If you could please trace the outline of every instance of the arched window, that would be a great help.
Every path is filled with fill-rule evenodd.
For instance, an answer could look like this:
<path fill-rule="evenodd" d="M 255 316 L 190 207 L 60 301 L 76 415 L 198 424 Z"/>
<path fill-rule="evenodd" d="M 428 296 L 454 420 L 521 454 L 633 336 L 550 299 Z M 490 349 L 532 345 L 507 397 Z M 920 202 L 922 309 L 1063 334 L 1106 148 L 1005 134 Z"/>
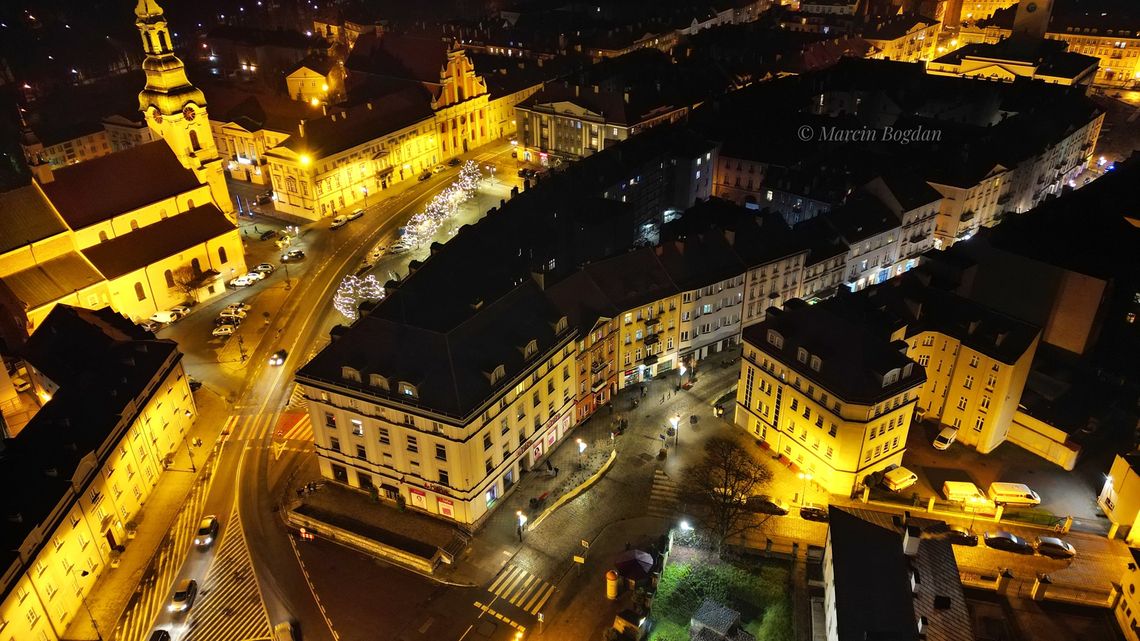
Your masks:
<path fill-rule="evenodd" d="M 137 220 L 132 219 L 130 222 L 130 227 L 132 231 L 138 229 L 139 227 Z"/>
<path fill-rule="evenodd" d="M 170 51 L 171 48 L 168 41 L 166 31 L 159 31 L 159 41 L 162 49 L 159 53 Z"/>
<path fill-rule="evenodd" d="M 193 258 L 191 262 L 192 269 L 195 274 L 200 274 L 201 272 L 200 262 L 198 258 Z"/>
<path fill-rule="evenodd" d="M 190 130 L 189 134 L 191 146 L 193 151 L 199 151 L 201 148 L 196 130 Z"/>
<path fill-rule="evenodd" d="M 105 242 L 109 239 L 105 231 L 100 231 L 99 234 L 99 238 L 100 242 Z"/>
<path fill-rule="evenodd" d="M 193 199 L 188 199 L 187 204 L 187 208 L 190 209 L 194 208 L 195 206 Z"/>
<path fill-rule="evenodd" d="M 145 291 L 141 282 L 136 282 L 134 287 L 137 299 L 139 302 L 146 300 L 146 296 Z"/>
<path fill-rule="evenodd" d="M 228 260 L 226 249 L 223 247 L 218 247 L 218 254 L 220 263 L 225 264 Z"/>
<path fill-rule="evenodd" d="M 159 215 L 161 220 L 165 220 L 167 217 L 167 213 L 165 209 L 160 209 Z"/>
<path fill-rule="evenodd" d="M 164 271 L 164 275 L 168 288 L 175 288 L 175 282 L 172 271 L 168 269 Z"/>

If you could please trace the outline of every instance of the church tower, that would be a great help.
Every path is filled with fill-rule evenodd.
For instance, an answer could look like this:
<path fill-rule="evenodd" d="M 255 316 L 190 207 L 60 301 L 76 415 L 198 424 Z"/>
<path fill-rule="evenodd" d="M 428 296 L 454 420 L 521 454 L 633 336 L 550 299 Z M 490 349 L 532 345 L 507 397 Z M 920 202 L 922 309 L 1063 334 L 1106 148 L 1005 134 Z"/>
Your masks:
<path fill-rule="evenodd" d="M 146 79 L 146 85 L 139 95 L 139 106 L 149 127 L 165 140 L 185 167 L 195 172 L 200 182 L 209 184 L 216 205 L 225 213 L 232 214 L 233 208 L 225 181 L 222 162 L 213 139 L 207 114 L 207 106 L 204 93 L 189 82 L 183 62 L 174 55 L 167 23 L 162 9 L 155 0 L 138 0 L 135 10 L 137 26 L 140 32 L 146 56 L 142 64 Z"/>

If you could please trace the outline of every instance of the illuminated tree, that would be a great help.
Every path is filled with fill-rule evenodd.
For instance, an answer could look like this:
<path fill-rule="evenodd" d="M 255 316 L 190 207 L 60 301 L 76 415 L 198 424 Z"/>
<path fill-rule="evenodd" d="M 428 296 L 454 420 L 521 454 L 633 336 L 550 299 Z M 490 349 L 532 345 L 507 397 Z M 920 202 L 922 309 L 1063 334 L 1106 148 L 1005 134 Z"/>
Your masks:
<path fill-rule="evenodd" d="M 355 321 L 359 314 L 358 309 L 361 302 L 372 300 L 382 300 L 385 295 L 383 286 L 372 274 L 362 278 L 354 275 L 347 275 L 339 286 L 335 295 L 333 303 L 335 308 L 344 316 L 351 321 Z"/>

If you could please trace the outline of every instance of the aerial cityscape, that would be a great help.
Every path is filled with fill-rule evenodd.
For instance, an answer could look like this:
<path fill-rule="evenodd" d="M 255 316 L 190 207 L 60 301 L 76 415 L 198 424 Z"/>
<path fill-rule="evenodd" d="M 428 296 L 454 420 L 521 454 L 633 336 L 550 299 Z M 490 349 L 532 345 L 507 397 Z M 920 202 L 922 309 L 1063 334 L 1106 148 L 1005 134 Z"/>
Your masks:
<path fill-rule="evenodd" d="M 12 0 L 0 4 L 0 534 L 0 641 L 1140 641 L 1140 30 L 1136 0 L 438 0 Z"/>

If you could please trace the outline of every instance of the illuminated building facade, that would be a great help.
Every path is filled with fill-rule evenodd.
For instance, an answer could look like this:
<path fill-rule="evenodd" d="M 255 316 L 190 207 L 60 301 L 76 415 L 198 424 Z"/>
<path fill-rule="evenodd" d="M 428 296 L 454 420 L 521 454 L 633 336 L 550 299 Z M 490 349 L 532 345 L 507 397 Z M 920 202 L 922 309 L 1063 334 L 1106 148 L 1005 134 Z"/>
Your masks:
<path fill-rule="evenodd" d="M 864 30 L 861 36 L 874 48 L 868 57 L 879 59 L 908 62 L 927 61 L 934 57 L 942 24 L 936 20 L 915 15 L 902 15 Z"/>
<path fill-rule="evenodd" d="M 158 340 L 108 308 L 92 311 L 58 305 L 25 349 L 33 384 L 44 405 L 16 438 L 7 441 L 5 463 L 0 473 L 8 487 L 23 489 L 6 493 L 3 500 L 6 523 L 3 532 L 5 554 L 0 615 L 5 639 L 57 641 L 64 638 L 69 624 L 84 613 L 85 600 L 104 571 L 113 566 L 120 551 L 129 544 L 129 531 L 172 454 L 179 446 L 198 415 L 182 365 L 182 356 L 173 342 Z"/>

